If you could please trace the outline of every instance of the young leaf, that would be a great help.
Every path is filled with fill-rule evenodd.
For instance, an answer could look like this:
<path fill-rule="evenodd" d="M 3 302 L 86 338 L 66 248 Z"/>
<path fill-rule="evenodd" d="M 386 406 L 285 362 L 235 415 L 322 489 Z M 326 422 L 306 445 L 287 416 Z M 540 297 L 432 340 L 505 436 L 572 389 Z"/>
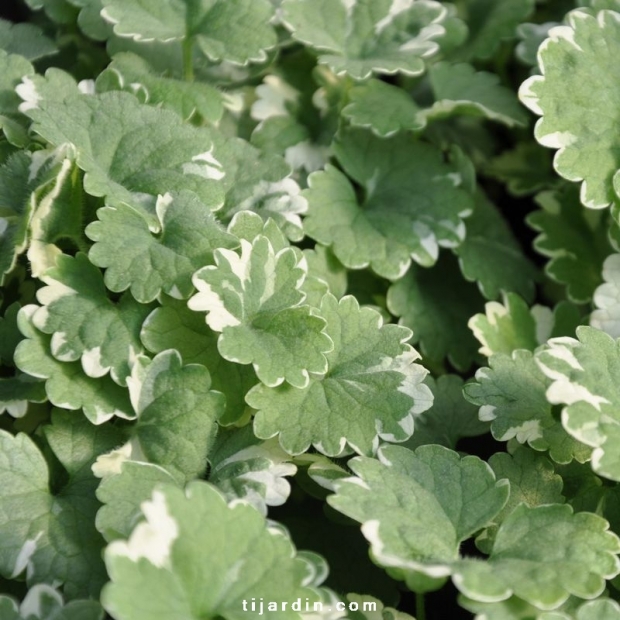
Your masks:
<path fill-rule="evenodd" d="M 422 74 L 425 67 L 423 59 L 431 57 L 439 51 L 437 40 L 446 33 L 442 25 L 449 15 L 447 8 L 432 0 L 421 2 L 406 1 L 395 4 L 390 0 L 318 0 L 285 0 L 282 4 L 284 25 L 291 30 L 294 38 L 319 51 L 319 62 L 327 65 L 338 75 L 347 74 L 360 81 L 375 74 L 391 74 L 399 72 L 413 76 Z"/>
<path fill-rule="evenodd" d="M 25 338 L 17 347 L 15 353 L 15 364 L 21 370 L 31 376 L 45 380 L 45 389 L 47 396 L 52 404 L 63 409 L 77 410 L 82 408 L 86 417 L 94 424 L 99 425 L 115 416 L 130 419 L 135 417 L 127 392 L 109 377 L 93 378 L 86 375 L 79 362 L 66 362 L 57 360 L 50 352 L 51 338 L 36 329 L 32 323 L 32 316 L 42 308 L 32 305 L 28 305 L 21 309 L 18 318 L 18 325 Z"/>
<path fill-rule="evenodd" d="M 207 367 L 211 376 L 213 389 L 223 393 L 226 398 L 226 408 L 218 423 L 227 425 L 235 423 L 244 415 L 245 405 L 244 398 L 249 389 L 258 382 L 252 366 L 245 366 L 230 362 L 220 355 L 217 348 L 218 335 L 207 326 L 202 316 L 188 309 L 186 303 L 163 295 L 160 306 L 147 317 L 142 326 L 141 339 L 147 349 L 156 354 L 169 349 L 174 349 L 178 351 L 186 364 L 200 364 Z"/>
<path fill-rule="evenodd" d="M 569 506 L 556 504 L 530 508 L 522 503 L 505 519 L 498 531 L 491 555 L 486 562 L 463 560 L 455 570 L 453 580 L 458 589 L 471 599 L 486 601 L 499 601 L 507 599 L 513 594 L 544 610 L 553 610 L 566 601 L 571 594 L 586 599 L 598 597 L 604 590 L 605 580 L 615 577 L 620 571 L 620 562 L 617 556 L 620 551 L 620 539 L 608 529 L 609 524 L 599 516 L 589 513 L 574 513 Z"/>
<path fill-rule="evenodd" d="M 252 244 L 242 238 L 240 255 L 232 251 L 220 249 L 215 251 L 215 266 L 207 266 L 195 273 L 193 282 L 198 292 L 187 303 L 192 310 L 207 312 L 206 322 L 215 332 L 221 332 L 218 341 L 218 350 L 225 359 L 240 364 L 252 364 L 260 380 L 271 387 L 279 385 L 284 381 L 301 388 L 309 384 L 309 373 L 325 373 L 327 369 L 325 354 L 334 348 L 331 339 L 323 333 L 325 320 L 311 313 L 310 307 L 301 305 L 304 296 L 299 289 L 305 277 L 305 270 L 298 262 L 297 253 L 290 247 L 276 253 L 267 237 L 258 236 Z"/>
<path fill-rule="evenodd" d="M 551 381 L 546 396 L 550 403 L 565 405 L 562 411 L 562 423 L 565 429 L 579 441 L 593 448 L 592 468 L 600 475 L 613 480 L 620 480 L 620 464 L 616 444 L 620 439 L 620 417 L 617 406 L 620 396 L 616 379 L 616 369 L 620 359 L 617 341 L 605 333 L 591 327 L 582 326 L 577 329 L 577 338 L 556 338 L 549 341 L 549 347 L 539 352 L 535 358 L 540 368 Z"/>
<path fill-rule="evenodd" d="M 127 293 L 116 304 L 108 298 L 101 273 L 81 252 L 74 257 L 62 255 L 57 258 L 57 267 L 48 271 L 42 279 L 47 285 L 38 291 L 37 298 L 44 305 L 32 314 L 32 324 L 44 333 L 51 335 L 51 351 L 55 358 L 64 362 L 80 360 L 85 374 L 96 379 L 110 373 L 113 380 L 120 385 L 125 385 L 134 359 L 142 350 L 139 333 L 142 323 L 151 310 L 149 306 L 136 303 Z"/>
<path fill-rule="evenodd" d="M 127 541 L 115 541 L 106 548 L 105 559 L 111 583 L 107 584 L 102 593 L 102 605 L 112 616 L 124 619 L 162 618 L 188 619 L 199 617 L 242 618 L 244 600 L 247 608 L 251 600 L 278 601 L 321 601 L 329 598 L 329 593 L 318 587 L 326 574 L 325 565 L 319 569 L 316 555 L 311 559 L 297 553 L 289 538 L 280 530 L 268 526 L 263 518 L 253 507 L 240 503 L 230 507 L 215 488 L 202 481 L 194 481 L 183 491 L 171 485 L 159 485 L 149 501 L 141 503 L 145 520 L 138 524 Z M 265 620 L 293 620 L 299 613 L 287 609 L 284 613 L 265 610 Z"/>
<path fill-rule="evenodd" d="M 146 4 L 137 0 L 103 0 L 102 17 L 114 25 L 115 35 L 141 41 L 159 40 L 163 42 L 180 41 L 191 50 L 193 42 L 210 61 L 226 61 L 241 65 L 251 62 L 259 62 L 267 59 L 266 51 L 275 46 L 277 39 L 270 21 L 273 16 L 273 7 L 268 0 L 211 0 L 207 3 L 176 2 L 172 3 L 158 1 Z"/>
<path fill-rule="evenodd" d="M 609 115 L 606 102 L 617 97 L 620 87 L 615 75 L 616 58 L 620 52 L 620 14 L 612 11 L 601 11 L 596 17 L 576 9 L 567 16 L 568 25 L 558 26 L 549 31 L 549 36 L 539 49 L 538 56 L 542 76 L 533 76 L 522 84 L 519 93 L 522 102 L 543 119 L 536 124 L 535 137 L 545 147 L 559 149 L 554 159 L 555 170 L 563 177 L 571 181 L 581 181 L 580 199 L 584 206 L 595 209 L 608 206 L 615 198 L 614 187 L 620 191 L 620 178 L 616 174 L 620 166 L 620 157 L 616 152 L 613 134 L 614 120 Z M 564 97 L 567 92 L 571 93 L 571 98 Z M 598 95 L 592 100 L 592 92 Z"/>
<path fill-rule="evenodd" d="M 210 467 L 209 474 L 209 483 L 216 485 L 229 502 L 240 500 L 249 503 L 265 516 L 267 512 L 267 506 L 279 506 L 285 503 L 292 491 L 286 477 L 295 475 L 297 468 L 292 462 L 289 455 L 283 451 L 276 440 L 261 441 L 252 433 L 252 427 L 248 426 L 220 433 L 209 456 Z"/>
<path fill-rule="evenodd" d="M 419 355 L 406 342 L 410 337 L 410 330 L 394 325 L 382 325 L 380 314 L 368 308 L 361 308 L 354 297 L 347 296 L 338 301 L 331 294 L 323 296 L 320 312 L 327 322 L 326 333 L 334 343 L 333 351 L 327 354 L 328 368 L 325 378 L 312 377 L 308 385 L 302 388 L 283 386 L 274 389 L 259 384 L 247 393 L 246 402 L 258 411 L 253 425 L 257 436 L 266 439 L 279 434 L 280 445 L 291 454 L 302 454 L 312 445 L 328 456 L 338 456 L 347 445 L 360 454 L 373 455 L 381 438 L 390 441 L 403 441 L 413 434 L 414 415 L 427 409 L 433 403 L 429 388 L 421 383 L 427 371 L 414 362 Z"/>
<path fill-rule="evenodd" d="M 481 420 L 490 421 L 492 435 L 499 441 L 507 441 L 514 438 L 520 443 L 528 443 L 532 448 L 542 451 L 547 450 L 554 461 L 560 463 L 568 463 L 574 458 L 582 462 L 590 458 L 590 450 L 567 433 L 553 414 L 551 405 L 547 398 L 547 390 L 549 383 L 537 366 L 533 354 L 529 351 L 517 349 L 511 355 L 501 354 L 494 355 L 489 359 L 490 368 L 480 368 L 476 373 L 476 382 L 471 382 L 465 385 L 464 394 L 467 399 L 480 407 L 479 416 Z"/>
<path fill-rule="evenodd" d="M 435 264 L 440 247 L 454 247 L 460 244 L 465 236 L 465 228 L 462 219 L 472 212 L 474 205 L 472 197 L 463 188 L 463 179 L 457 170 L 444 162 L 441 152 L 428 144 L 417 141 L 407 135 L 381 140 L 368 131 L 350 130 L 344 132 L 333 146 L 335 154 L 351 181 L 333 166 L 328 165 L 325 170 L 311 174 L 308 189 L 304 193 L 309 203 L 309 211 L 304 223 L 305 232 L 320 243 L 331 246 L 336 257 L 349 269 L 360 269 L 369 266 L 379 275 L 394 281 L 403 276 L 413 260 L 426 267 Z M 354 182 L 362 186 L 361 199 L 356 197 Z M 408 164 L 412 161 L 417 162 L 414 168 Z"/>
<path fill-rule="evenodd" d="M 186 482 L 202 475 L 206 471 L 208 453 L 217 432 L 216 422 L 223 412 L 225 400 L 223 394 L 211 390 L 211 380 L 208 370 L 203 366 L 196 364 L 183 365 L 180 354 L 173 349 L 158 354 L 153 360 L 143 357 L 138 358 L 127 381 L 132 404 L 137 414 L 137 420 L 132 432 L 144 456 L 151 462 L 164 467 L 178 480 Z"/>
<path fill-rule="evenodd" d="M 87 236 L 95 242 L 89 252 L 89 259 L 93 264 L 106 269 L 104 281 L 107 287 L 114 292 L 123 292 L 129 288 L 133 297 L 141 303 L 148 303 L 156 299 L 162 291 L 177 298 L 187 299 L 194 290 L 191 281 L 192 274 L 202 266 L 213 262 L 213 251 L 217 248 L 232 248 L 238 245 L 237 239 L 224 231 L 209 209 L 192 191 L 181 192 L 159 196 L 155 208 L 158 227 L 154 228 L 136 211 L 124 204 L 99 209 L 97 213 L 99 221 L 91 223 L 86 230 Z"/>
<path fill-rule="evenodd" d="M 460 458 L 457 453 L 440 446 L 421 446 L 414 452 L 398 446 L 383 446 L 378 453 L 379 460 L 362 457 L 353 458 L 348 464 L 357 477 L 349 478 L 336 482 L 337 494 L 328 498 L 328 503 L 341 512 L 362 523 L 362 532 L 372 546 L 372 556 L 377 563 L 390 570 L 390 574 L 406 581 L 410 587 L 415 587 L 416 573 L 420 572 L 430 577 L 439 578 L 450 575 L 452 565 L 458 558 L 459 545 L 492 520 L 502 508 L 508 499 L 509 488 L 506 480 L 497 481 L 488 465 L 473 455 Z"/>

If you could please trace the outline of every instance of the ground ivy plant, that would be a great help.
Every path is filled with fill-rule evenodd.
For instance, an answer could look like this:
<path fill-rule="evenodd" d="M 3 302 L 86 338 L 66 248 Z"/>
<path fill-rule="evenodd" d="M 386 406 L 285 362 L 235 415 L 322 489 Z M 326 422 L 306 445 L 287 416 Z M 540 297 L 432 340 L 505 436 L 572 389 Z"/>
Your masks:
<path fill-rule="evenodd" d="M 620 620 L 620 0 L 13 0 L 0 6 L 0 620 L 393 620 Z"/>

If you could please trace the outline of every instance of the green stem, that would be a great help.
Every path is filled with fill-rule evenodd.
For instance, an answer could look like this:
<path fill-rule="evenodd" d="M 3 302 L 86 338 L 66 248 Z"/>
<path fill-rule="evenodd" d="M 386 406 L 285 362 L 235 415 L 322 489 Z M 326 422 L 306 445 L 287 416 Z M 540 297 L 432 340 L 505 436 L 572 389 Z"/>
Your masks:
<path fill-rule="evenodd" d="M 193 38 L 188 36 L 183 42 L 182 48 L 183 54 L 183 65 L 184 77 L 185 81 L 191 82 L 194 80 L 193 65 Z"/>
<path fill-rule="evenodd" d="M 416 605 L 416 620 L 426 620 L 425 605 L 425 599 L 424 594 L 420 593 L 415 593 Z"/>

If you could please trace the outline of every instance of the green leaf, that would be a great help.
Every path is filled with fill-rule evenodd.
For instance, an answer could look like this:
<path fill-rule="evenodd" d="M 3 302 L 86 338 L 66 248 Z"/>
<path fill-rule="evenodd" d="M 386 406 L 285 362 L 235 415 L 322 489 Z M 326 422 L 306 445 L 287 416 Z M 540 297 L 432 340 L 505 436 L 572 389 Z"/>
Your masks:
<path fill-rule="evenodd" d="M 551 28 L 549 36 L 539 49 L 539 60 L 542 76 L 533 76 L 522 84 L 519 93 L 522 102 L 543 119 L 536 124 L 535 135 L 539 143 L 550 148 L 559 149 L 554 159 L 554 167 L 559 175 L 571 181 L 581 181 L 580 199 L 584 206 L 595 209 L 608 206 L 614 199 L 614 186 L 620 190 L 617 172 L 620 167 L 620 159 L 612 137 L 615 125 L 614 115 L 610 116 L 607 102 L 618 96 L 620 87 L 615 77 L 616 58 L 620 52 L 620 14 L 610 11 L 602 11 L 595 17 L 577 9 L 567 15 L 567 25 Z M 596 99 L 592 100 L 592 91 L 597 93 Z M 570 99 L 565 96 L 566 92 L 572 93 Z"/>
<path fill-rule="evenodd" d="M 165 468 L 153 464 L 128 460 L 124 454 L 111 454 L 113 460 L 108 459 L 109 454 L 99 458 L 93 468 L 96 475 L 103 478 L 96 491 L 97 499 L 104 505 L 99 508 L 94 525 L 108 542 L 118 539 L 128 538 L 136 525 L 142 519 L 141 504 L 151 498 L 154 489 L 161 483 L 175 485 L 179 484 Z"/>
<path fill-rule="evenodd" d="M 125 385 L 134 359 L 142 350 L 139 333 L 142 323 L 152 308 L 135 302 L 128 294 L 123 295 L 117 303 L 112 302 L 107 295 L 101 272 L 89 262 L 84 254 L 78 253 L 74 258 L 63 254 L 56 259 L 57 267 L 50 270 L 41 279 L 48 285 L 37 291 L 37 298 L 44 305 L 32 314 L 33 325 L 42 332 L 51 335 L 51 351 L 56 359 L 67 362 L 81 360 L 83 370 L 89 377 L 98 378 L 110 372 L 112 379 L 120 385 Z"/>
<path fill-rule="evenodd" d="M 115 541 L 107 547 L 105 555 L 106 564 L 111 580 L 102 593 L 102 605 L 112 616 L 126 620 L 140 620 L 146 614 L 154 620 L 192 620 L 197 617 L 239 620 L 249 613 L 243 611 L 243 600 L 250 612 L 251 599 L 267 601 L 316 601 L 328 600 L 329 593 L 317 587 L 326 575 L 325 566 L 318 563 L 319 557 L 297 554 L 289 538 L 280 530 L 268 526 L 263 518 L 253 507 L 240 503 L 229 507 L 216 489 L 203 481 L 194 481 L 183 491 L 170 485 L 158 486 L 150 500 L 141 505 L 146 520 L 138 524 L 127 541 Z M 264 609 L 265 620 L 294 620 L 300 616 L 296 611 L 275 612 Z"/>
<path fill-rule="evenodd" d="M 502 353 L 494 355 L 489 359 L 490 368 L 480 368 L 476 373 L 476 381 L 465 385 L 464 394 L 467 399 L 480 407 L 479 416 L 481 420 L 490 421 L 493 437 L 499 441 L 507 441 L 514 438 L 520 443 L 527 443 L 536 450 L 543 451 L 548 450 L 551 458 L 557 463 L 568 463 L 574 458 L 582 462 L 590 458 L 590 450 L 570 436 L 554 416 L 551 404 L 547 399 L 547 390 L 549 382 L 537 366 L 533 354 L 529 351 L 517 348 L 510 356 Z"/>
<path fill-rule="evenodd" d="M 483 301 L 476 286 L 465 281 L 462 276 L 455 260 L 448 256 L 443 256 L 434 268 L 428 269 L 412 266 L 406 275 L 389 288 L 387 296 L 387 305 L 390 312 L 400 318 L 399 323 L 411 329 L 413 333 L 412 344 L 418 343 L 424 359 L 436 363 L 441 363 L 445 356 L 457 369 L 466 370 L 476 357 L 476 342 L 467 327 L 467 319 L 482 308 Z"/>
<path fill-rule="evenodd" d="M 103 610 L 97 601 L 83 600 L 73 601 L 65 605 L 61 594 L 52 587 L 46 584 L 38 584 L 30 588 L 20 605 L 11 597 L 4 595 L 0 595 L 0 610 L 3 620 L 103 620 Z"/>
<path fill-rule="evenodd" d="M 130 52 L 123 52 L 115 55 L 105 71 L 99 74 L 96 81 L 96 92 L 105 92 L 111 90 L 126 90 L 130 92 L 143 95 L 145 103 L 155 106 L 160 106 L 175 111 L 185 121 L 203 120 L 209 123 L 217 123 L 224 113 L 223 96 L 215 87 L 203 82 L 188 82 L 158 74 L 142 57 Z"/>
<path fill-rule="evenodd" d="M 541 208 L 527 217 L 527 223 L 540 233 L 534 241 L 534 246 L 537 251 L 550 259 L 545 267 L 545 271 L 551 279 L 566 286 L 568 298 L 576 303 L 583 303 L 590 300 L 595 289 L 601 282 L 601 273 L 604 260 L 612 251 L 608 236 L 610 218 L 608 214 L 599 210 L 584 210 L 581 206 L 576 188 L 565 183 L 559 190 L 544 192 L 538 195 L 536 199 Z"/>
<path fill-rule="evenodd" d="M 253 434 L 251 425 L 220 433 L 209 456 L 210 468 L 208 482 L 217 486 L 229 502 L 240 500 L 252 505 L 264 515 L 267 515 L 267 506 L 279 506 L 285 503 L 291 493 L 291 487 L 285 476 L 293 476 L 298 468 L 292 463 L 289 455 L 283 451 L 276 440 L 261 441 Z"/>
<path fill-rule="evenodd" d="M 64 595 L 69 599 L 81 597 L 97 597 L 105 578 L 105 571 L 101 558 L 103 541 L 94 527 L 94 519 L 98 504 L 94 495 L 96 481 L 90 471 L 90 465 L 97 453 L 110 448 L 118 439 L 117 433 L 109 427 L 96 427 L 80 416 L 56 411 L 52 426 L 47 428 L 46 436 L 51 447 L 67 472 L 68 482 L 55 492 L 50 491 L 50 482 L 57 486 L 58 481 L 50 480 L 50 471 L 42 454 L 30 438 L 21 433 L 14 437 L 0 430 L 0 492 L 3 509 L 0 519 L 0 532 L 2 543 L 0 550 L 0 571 L 4 577 L 16 578 L 26 571 L 27 584 L 52 583 L 64 584 Z"/>
<path fill-rule="evenodd" d="M 18 318 L 18 325 L 25 338 L 17 347 L 15 353 L 15 364 L 21 370 L 31 376 L 45 380 L 45 388 L 47 396 L 52 404 L 63 409 L 77 410 L 83 408 L 85 416 L 94 424 L 101 424 L 115 416 L 130 419 L 135 417 L 126 390 L 117 385 L 110 377 L 92 378 L 85 374 L 79 362 L 65 362 L 57 360 L 50 352 L 51 338 L 37 330 L 32 323 L 32 316 L 42 308 L 32 305 L 28 305 L 21 309 Z"/>
<path fill-rule="evenodd" d="M 514 453 L 496 453 L 490 457 L 489 464 L 498 479 L 507 479 L 510 484 L 510 493 L 508 501 L 502 510 L 496 517 L 493 524 L 486 529 L 476 540 L 476 545 L 486 553 L 491 553 L 498 526 L 522 503 L 530 507 L 551 504 L 560 504 L 566 501 L 562 494 L 563 480 L 554 470 L 553 464 L 543 455 L 521 445 Z"/>
<path fill-rule="evenodd" d="M 517 197 L 527 196 L 550 186 L 555 181 L 549 152 L 533 142 L 518 142 L 514 149 L 506 151 L 495 157 L 482 168 L 483 173 L 504 183 L 509 193 Z"/>
<path fill-rule="evenodd" d="M 95 265 L 106 269 L 104 281 L 107 287 L 114 292 L 123 292 L 129 288 L 133 297 L 141 303 L 149 303 L 158 297 L 162 291 L 177 298 L 188 298 L 194 290 L 191 281 L 192 274 L 201 267 L 213 262 L 213 251 L 217 248 L 233 248 L 239 244 L 232 235 L 226 233 L 205 204 L 192 192 L 182 191 L 158 197 L 155 210 L 159 226 L 155 230 L 139 213 L 128 206 L 121 204 L 115 207 L 105 207 L 97 211 L 98 221 L 87 226 L 86 233 L 95 243 L 89 251 L 89 258 Z"/>
<path fill-rule="evenodd" d="M 398 446 L 383 446 L 378 453 L 379 460 L 362 457 L 353 458 L 347 463 L 357 477 L 336 482 L 337 494 L 328 498 L 329 504 L 346 515 L 362 523 L 362 532 L 371 544 L 373 560 L 389 570 L 392 576 L 403 579 L 414 589 L 418 572 L 436 579 L 450 575 L 452 563 L 458 559 L 459 545 L 492 520 L 508 500 L 509 487 L 506 481 L 497 481 L 487 464 L 473 456 L 460 457 L 457 453 L 440 446 L 421 446 L 414 452 Z"/>
<path fill-rule="evenodd" d="M 319 52 L 319 63 L 328 65 L 337 75 L 347 74 L 360 81 L 374 74 L 393 74 L 399 72 L 413 77 L 424 72 L 424 60 L 436 54 L 440 50 L 437 40 L 446 33 L 442 25 L 449 15 L 447 8 L 434 1 L 392 4 L 392 0 L 356 0 L 349 2 L 342 0 L 285 0 L 282 4 L 283 22 L 291 31 L 294 38 Z"/>
<path fill-rule="evenodd" d="M 516 38 L 516 28 L 519 24 L 527 19 L 534 9 L 534 0 L 506 0 L 499 2 L 492 0 L 459 0 L 465 20 L 469 28 L 470 34 L 469 38 L 465 45 L 457 51 L 459 58 L 470 58 L 487 59 L 491 58 L 503 40 Z"/>
<path fill-rule="evenodd" d="M 464 399 L 462 392 L 463 388 L 463 380 L 456 375 L 441 375 L 436 380 L 429 376 L 424 380 L 434 396 L 432 407 L 415 418 L 414 426 L 414 435 L 403 444 L 413 450 L 422 445 L 437 444 L 455 450 L 459 439 L 481 435 L 489 431 L 488 423 L 479 421 L 477 408 Z"/>
<path fill-rule="evenodd" d="M 155 204 L 157 195 L 184 189 L 195 191 L 203 202 L 214 211 L 224 205 L 223 192 L 218 180 L 225 175 L 220 163 L 211 153 L 212 143 L 208 130 L 185 124 L 174 112 L 140 104 L 130 93 L 110 92 L 97 95 L 82 95 L 68 98 L 64 101 L 44 100 L 26 112 L 33 120 L 33 130 L 54 146 L 69 143 L 76 149 L 78 166 L 85 171 L 84 190 L 94 196 L 105 196 L 111 207 L 123 203 L 135 208 L 156 225 Z"/>
<path fill-rule="evenodd" d="M 137 0 L 103 0 L 102 17 L 114 25 L 114 34 L 140 41 L 183 41 L 185 46 L 194 44 L 210 61 L 226 61 L 242 65 L 252 62 L 261 62 L 267 59 L 266 51 L 274 47 L 278 40 L 270 23 L 275 9 L 268 0 L 211 0 L 202 3 L 180 2 L 171 3 L 159 1 L 146 4 Z"/>
<path fill-rule="evenodd" d="M 133 407 L 137 415 L 137 420 L 132 432 L 140 447 L 142 454 L 151 462 L 162 466 L 182 483 L 201 476 L 206 470 L 208 453 L 217 432 L 217 420 L 223 412 L 225 399 L 221 393 L 211 390 L 211 380 L 208 370 L 203 366 L 196 364 L 184 365 L 179 353 L 173 349 L 158 354 L 152 361 L 145 357 L 138 358 L 127 381 Z"/>
<path fill-rule="evenodd" d="M 380 137 L 389 137 L 400 132 L 409 131 L 417 132 L 423 129 L 426 124 L 425 118 L 419 114 L 419 108 L 410 96 L 400 88 L 391 85 L 377 79 L 370 79 L 364 83 L 354 86 L 349 92 L 350 103 L 342 111 L 342 115 L 350 121 L 352 125 L 358 127 L 369 128 Z"/>
<path fill-rule="evenodd" d="M 485 601 L 499 601 L 507 599 L 513 594 L 543 610 L 552 610 L 561 605 L 571 594 L 588 599 L 598 597 L 605 589 L 605 579 L 614 578 L 620 571 L 620 563 L 617 556 L 620 551 L 620 539 L 608 529 L 608 523 L 599 516 L 589 513 L 574 513 L 569 506 L 556 504 L 531 508 L 522 503 L 505 519 L 498 531 L 491 555 L 487 561 L 463 560 L 455 570 L 453 578 L 455 585 L 469 598 Z"/>
<path fill-rule="evenodd" d="M 18 373 L 13 377 L 0 377 L 0 414 L 7 412 L 12 416 L 16 418 L 20 418 L 26 415 L 29 402 L 40 403 L 47 401 L 44 383 L 35 378 L 25 374 Z"/>
<path fill-rule="evenodd" d="M 327 354 L 328 368 L 324 378 L 312 377 L 306 387 L 281 386 L 275 389 L 259 384 L 247 393 L 246 402 L 258 411 L 253 425 L 257 436 L 266 439 L 279 434 L 280 445 L 290 454 L 302 454 L 312 445 L 327 456 L 337 456 L 348 446 L 360 454 L 373 455 L 381 438 L 387 441 L 403 441 L 413 434 L 414 415 L 426 410 L 433 402 L 429 388 L 421 383 L 427 372 L 415 362 L 419 355 L 407 342 L 411 334 L 408 329 L 393 325 L 384 325 L 379 313 L 369 308 L 361 308 L 354 297 L 348 295 L 339 301 L 328 293 L 321 303 L 320 312 L 327 322 L 326 334 L 334 341 L 334 349 Z"/>
<path fill-rule="evenodd" d="M 524 349 L 532 351 L 541 344 L 545 343 L 552 333 L 554 318 L 550 309 L 536 304 L 530 309 L 525 301 L 514 293 L 507 293 L 504 297 L 503 303 L 495 302 L 489 302 L 485 304 L 485 314 L 475 314 L 467 324 L 476 338 L 483 346 L 478 351 L 488 357 L 496 353 L 501 353 L 509 355 L 516 349 Z"/>
<path fill-rule="evenodd" d="M 240 255 L 230 250 L 219 249 L 215 251 L 215 266 L 207 266 L 195 273 L 193 282 L 198 291 L 187 303 L 192 310 L 207 312 L 206 321 L 210 328 L 221 333 L 218 339 L 218 350 L 225 359 L 240 364 L 252 364 L 259 379 L 269 386 L 278 386 L 284 381 L 298 387 L 305 387 L 310 382 L 309 373 L 325 373 L 327 369 L 325 354 L 333 348 L 332 340 L 323 333 L 326 321 L 312 313 L 310 307 L 301 305 L 304 296 L 299 289 L 306 272 L 298 262 L 298 256 L 292 248 L 286 248 L 276 253 L 267 237 L 258 236 L 252 244 L 242 238 Z"/>
<path fill-rule="evenodd" d="M 21 306 L 19 302 L 14 302 L 6 308 L 3 317 L 0 317 L 0 363 L 9 367 L 14 365 L 13 361 L 14 353 L 16 347 L 23 337 L 18 328 L 17 323 L 17 316 Z"/>
<path fill-rule="evenodd" d="M 315 278 L 327 284 L 328 290 L 338 299 L 344 296 L 347 290 L 347 270 L 334 255 L 332 251 L 327 247 L 317 244 L 313 249 L 305 249 L 303 253 L 308 265 L 308 274 L 306 281 L 311 278 Z"/>
<path fill-rule="evenodd" d="M 58 51 L 56 46 L 53 41 L 43 34 L 42 30 L 34 24 L 26 23 L 13 23 L 0 18 L 0 48 L 9 54 L 14 54 L 22 56 L 28 60 L 33 61 L 54 54 Z"/>
<path fill-rule="evenodd" d="M 620 359 L 618 342 L 605 333 L 591 327 L 582 326 L 577 329 L 578 340 L 571 338 L 557 338 L 549 341 L 549 347 L 537 353 L 536 360 L 541 370 L 551 381 L 546 396 L 550 403 L 565 405 L 562 411 L 562 423 L 567 432 L 584 444 L 593 448 L 592 468 L 600 475 L 613 480 L 620 480 L 620 465 L 616 444 L 620 439 L 620 418 L 616 404 L 620 398 L 618 384 L 615 378 Z"/>
<path fill-rule="evenodd" d="M 594 293 L 594 304 L 597 309 L 592 312 L 590 318 L 590 324 L 615 338 L 620 337 L 620 254 L 612 254 L 606 258 L 603 264 L 602 275 L 604 283 L 597 287 Z"/>
<path fill-rule="evenodd" d="M 483 295 L 488 299 L 496 299 L 502 291 L 511 290 L 530 300 L 534 293 L 534 282 L 538 276 L 536 268 L 524 254 L 509 226 L 493 203 L 479 190 L 476 195 L 476 206 L 472 216 L 467 220 L 465 240 L 455 249 L 463 275 L 468 281 L 476 281 Z"/>
<path fill-rule="evenodd" d="M 334 145 L 334 153 L 352 181 L 330 164 L 324 171 L 313 173 L 309 179 L 310 189 L 303 192 L 309 203 L 309 212 L 304 222 L 304 231 L 320 243 L 330 246 L 338 259 L 349 269 L 360 269 L 369 266 L 379 275 L 392 280 L 402 277 L 410 266 L 411 260 L 428 267 L 436 262 L 440 247 L 455 247 L 461 243 L 466 233 L 462 219 L 471 213 L 474 205 L 471 196 L 463 188 L 463 179 L 453 166 L 446 164 L 440 151 L 407 135 L 381 140 L 369 132 L 352 130 L 343 133 Z M 358 199 L 354 183 L 361 187 Z M 418 162 L 414 168 L 409 165 L 411 161 Z"/>
<path fill-rule="evenodd" d="M 16 54 L 9 54 L 0 48 L 0 126 L 9 142 L 17 147 L 25 147 L 29 142 L 26 127 L 26 119 L 19 113 L 18 109 L 20 102 L 20 98 L 15 91 L 16 86 L 25 78 L 34 74 L 34 67 L 23 56 Z"/>
<path fill-rule="evenodd" d="M 554 27 L 560 25 L 558 22 L 546 22 L 541 24 L 533 23 L 522 23 L 516 28 L 517 35 L 520 40 L 515 49 L 515 53 L 518 59 L 525 64 L 538 69 L 538 50 L 543 42 L 548 36 L 549 30 Z"/>
<path fill-rule="evenodd" d="M 207 326 L 202 316 L 188 309 L 184 302 L 163 295 L 160 307 L 156 308 L 144 321 L 141 333 L 141 340 L 147 349 L 156 354 L 169 349 L 174 349 L 178 351 L 186 364 L 201 364 L 207 367 L 211 376 L 213 389 L 223 393 L 226 398 L 226 408 L 219 421 L 222 425 L 236 423 L 244 414 L 245 406 L 244 397 L 248 390 L 258 382 L 252 367 L 244 366 L 225 360 L 219 353 L 217 347 L 218 335 Z"/>
<path fill-rule="evenodd" d="M 440 62 L 429 68 L 429 79 L 436 101 L 431 107 L 423 110 L 418 114 L 421 118 L 431 121 L 461 114 L 477 116 L 502 123 L 510 127 L 526 125 L 528 118 L 513 91 L 501 85 L 497 75 L 482 71 L 476 72 L 474 67 L 466 63 L 453 64 L 448 62 Z"/>

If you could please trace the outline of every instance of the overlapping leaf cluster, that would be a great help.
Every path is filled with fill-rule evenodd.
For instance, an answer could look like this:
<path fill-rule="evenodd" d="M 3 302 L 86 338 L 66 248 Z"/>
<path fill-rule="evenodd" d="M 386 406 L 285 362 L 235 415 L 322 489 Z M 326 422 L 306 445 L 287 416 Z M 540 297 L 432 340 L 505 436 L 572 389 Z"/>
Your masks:
<path fill-rule="evenodd" d="M 470 613 L 489 620 L 620 620 L 620 387 L 620 141 L 620 73 L 620 3 L 615 0 L 453 0 L 152 0 L 25 0 L 16 10 L 25 22 L 0 21 L 0 614 L 10 620 L 207 620 L 248 618 L 247 601 L 264 601 L 266 619 L 409 619 L 402 589 L 415 592 L 417 620 L 424 620 L 424 595 L 451 580 L 460 596 L 444 617 Z"/>

